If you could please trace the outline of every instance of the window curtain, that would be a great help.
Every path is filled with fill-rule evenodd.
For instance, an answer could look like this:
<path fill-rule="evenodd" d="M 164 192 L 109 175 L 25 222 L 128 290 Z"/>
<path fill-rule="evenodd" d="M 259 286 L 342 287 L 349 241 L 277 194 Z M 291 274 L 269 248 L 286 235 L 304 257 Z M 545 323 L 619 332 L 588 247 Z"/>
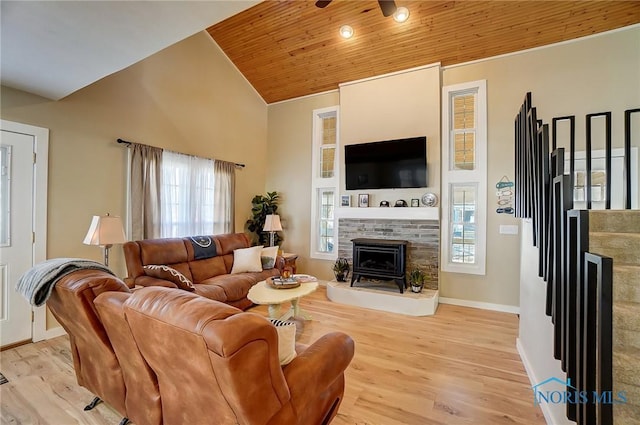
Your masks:
<path fill-rule="evenodd" d="M 235 164 L 230 162 L 225 161 L 215 160 L 214 163 L 215 188 L 214 193 L 214 215 L 215 219 L 214 224 L 214 234 L 235 233 L 234 205 L 235 201 Z"/>
<path fill-rule="evenodd" d="M 160 202 L 162 163 L 163 150 L 159 148 L 132 143 L 130 153 L 129 171 L 130 175 L 130 186 L 128 203 L 130 207 L 129 216 L 129 235 L 131 240 L 139 240 L 160 237 Z"/>
<path fill-rule="evenodd" d="M 161 233 L 162 237 L 178 237 L 214 234 L 214 160 L 202 158 L 164 150 L 163 158 L 162 189 L 161 193 L 162 201 L 162 218 Z"/>

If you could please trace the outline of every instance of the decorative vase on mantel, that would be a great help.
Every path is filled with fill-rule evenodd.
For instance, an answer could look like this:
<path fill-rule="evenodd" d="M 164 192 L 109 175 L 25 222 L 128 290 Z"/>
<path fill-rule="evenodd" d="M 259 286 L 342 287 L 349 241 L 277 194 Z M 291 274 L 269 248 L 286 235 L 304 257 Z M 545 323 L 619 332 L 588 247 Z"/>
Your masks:
<path fill-rule="evenodd" d="M 333 270 L 335 278 L 339 282 L 346 282 L 350 269 L 349 261 L 345 258 L 338 258 L 335 262 L 333 266 Z"/>
<path fill-rule="evenodd" d="M 422 292 L 426 275 L 422 270 L 418 269 L 414 269 L 409 273 L 410 287 L 412 292 L 417 293 Z"/>

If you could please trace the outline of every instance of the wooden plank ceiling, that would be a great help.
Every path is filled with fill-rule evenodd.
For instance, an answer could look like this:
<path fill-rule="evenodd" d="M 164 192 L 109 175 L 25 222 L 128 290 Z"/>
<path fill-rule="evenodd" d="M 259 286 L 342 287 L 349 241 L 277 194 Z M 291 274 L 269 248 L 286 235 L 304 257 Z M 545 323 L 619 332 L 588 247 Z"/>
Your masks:
<path fill-rule="evenodd" d="M 209 28 L 208 32 L 268 104 L 275 102 L 338 88 L 339 83 L 351 81 L 438 62 L 445 66 L 555 43 L 630 25 L 640 22 L 640 1 L 414 1 L 396 0 L 396 5 L 409 7 L 410 19 L 401 24 L 383 16 L 376 1 L 333 0 L 325 9 L 316 8 L 313 1 L 277 1 L 267 0 Z M 338 33 L 339 26 L 349 23 L 356 32 L 350 40 L 342 39 Z"/>

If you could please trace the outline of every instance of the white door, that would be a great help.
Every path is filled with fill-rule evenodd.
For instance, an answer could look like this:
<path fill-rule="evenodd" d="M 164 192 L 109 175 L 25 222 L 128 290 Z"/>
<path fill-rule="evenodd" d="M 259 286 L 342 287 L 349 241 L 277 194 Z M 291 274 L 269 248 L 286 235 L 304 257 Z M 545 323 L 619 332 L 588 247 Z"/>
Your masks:
<path fill-rule="evenodd" d="M 32 309 L 26 299 L 14 289 L 20 276 L 33 265 L 33 231 L 34 149 L 35 137 L 31 135 L 2 130 L 0 141 L 0 155 L 1 159 L 0 170 L 0 346 L 32 339 Z"/>

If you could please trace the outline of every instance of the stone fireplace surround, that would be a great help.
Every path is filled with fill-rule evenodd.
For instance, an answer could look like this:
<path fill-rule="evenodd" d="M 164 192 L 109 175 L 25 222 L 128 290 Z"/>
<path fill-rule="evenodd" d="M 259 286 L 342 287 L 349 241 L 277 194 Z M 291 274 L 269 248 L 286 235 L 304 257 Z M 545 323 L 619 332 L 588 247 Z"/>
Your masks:
<path fill-rule="evenodd" d="M 338 257 L 346 258 L 352 265 L 353 248 L 351 240 L 357 238 L 390 239 L 405 240 L 409 242 L 407 253 L 407 274 L 414 268 L 421 268 L 426 273 L 425 289 L 438 290 L 438 283 L 440 226 L 437 208 L 359 208 L 354 207 L 350 208 L 341 208 L 336 211 L 338 222 Z"/>

